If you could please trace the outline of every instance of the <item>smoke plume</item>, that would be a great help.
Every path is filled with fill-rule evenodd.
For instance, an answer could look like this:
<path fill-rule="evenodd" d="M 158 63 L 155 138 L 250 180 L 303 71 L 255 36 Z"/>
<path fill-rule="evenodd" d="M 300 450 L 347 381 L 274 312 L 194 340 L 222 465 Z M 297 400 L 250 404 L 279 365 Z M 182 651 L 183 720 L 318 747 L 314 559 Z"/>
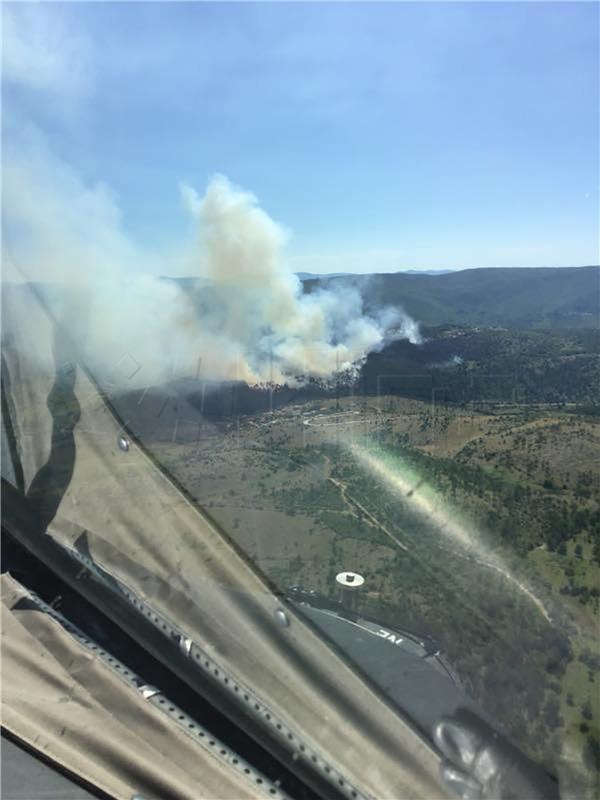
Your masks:
<path fill-rule="evenodd" d="M 32 134 L 27 149 L 8 154 L 4 169 L 5 256 L 26 277 L 60 285 L 67 292 L 54 292 L 54 310 L 80 344 L 84 360 L 104 381 L 126 388 L 145 386 L 180 377 L 198 377 L 210 381 L 243 380 L 250 384 L 300 383 L 311 377 L 326 381 L 338 373 L 353 374 L 369 353 L 394 337 L 419 342 L 418 326 L 398 308 L 384 308 L 376 315 L 364 315 L 361 293 L 356 286 L 335 284 L 306 293 L 284 258 L 287 233 L 260 208 L 252 194 L 233 187 L 225 177 L 214 177 L 202 198 L 190 186 L 181 186 L 182 199 L 198 230 L 192 242 L 182 244 L 174 253 L 149 255 L 140 250 L 124 232 L 119 207 L 106 185 L 86 186 L 77 174 L 48 151 L 42 140 Z M 176 270 L 198 279 L 192 287 L 156 276 Z"/>
<path fill-rule="evenodd" d="M 188 186 L 184 188 L 198 217 L 200 234 L 201 274 L 205 275 L 214 294 L 215 308 L 201 320 L 203 328 L 212 327 L 214 333 L 227 342 L 226 351 L 236 355 L 241 376 L 250 383 L 273 381 L 279 383 L 309 376 L 327 379 L 336 373 L 351 371 L 364 360 L 368 352 L 381 346 L 393 330 L 416 341 L 418 332 L 413 322 L 397 309 L 384 309 L 376 319 L 362 314 L 362 299 L 357 287 L 338 285 L 334 288 L 322 288 L 310 294 L 303 294 L 300 279 L 287 267 L 283 252 L 286 239 L 284 231 L 260 208 L 251 194 L 234 188 L 225 178 L 217 176 L 209 185 L 201 201 Z"/>

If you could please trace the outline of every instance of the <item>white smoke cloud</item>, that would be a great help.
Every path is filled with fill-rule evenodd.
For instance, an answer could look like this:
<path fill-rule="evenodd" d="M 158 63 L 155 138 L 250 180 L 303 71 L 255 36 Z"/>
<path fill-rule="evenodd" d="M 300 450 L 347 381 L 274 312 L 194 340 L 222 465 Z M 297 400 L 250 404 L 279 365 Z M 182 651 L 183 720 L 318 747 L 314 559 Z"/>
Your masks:
<path fill-rule="evenodd" d="M 418 342 L 418 326 L 398 309 L 385 309 L 375 317 L 363 314 L 361 294 L 355 286 L 336 285 L 306 294 L 283 256 L 288 233 L 261 209 L 253 195 L 232 186 L 223 176 L 212 179 L 202 199 L 191 187 L 181 185 L 183 203 L 198 225 L 198 237 L 183 262 L 187 274 L 201 279 L 194 291 L 187 291 L 175 282 L 154 276 L 181 270 L 170 258 L 146 254 L 130 240 L 123 228 L 119 207 L 110 189 L 102 184 L 87 186 L 73 170 L 49 151 L 40 135 L 30 129 L 19 147 L 9 148 L 3 165 L 4 203 L 4 257 L 30 279 L 77 287 L 77 302 L 56 306 L 56 311 L 81 345 L 86 361 L 103 380 L 130 388 L 163 382 L 174 377 L 199 377 L 212 381 L 243 380 L 251 384 L 296 383 L 312 376 L 326 381 L 339 372 L 353 373 L 371 351 L 380 348 L 388 339 L 403 337 Z"/>
<path fill-rule="evenodd" d="M 356 287 L 339 285 L 304 295 L 301 284 L 284 257 L 284 248 L 288 237 L 286 231 L 260 209 L 254 196 L 234 187 L 223 176 L 217 176 L 210 184 L 202 201 L 191 187 L 182 187 L 187 206 L 199 220 L 202 258 L 200 272 L 208 279 L 213 290 L 221 334 L 241 355 L 240 369 L 249 382 L 288 382 L 300 376 L 328 378 L 336 373 L 355 370 L 371 350 L 381 347 L 393 327 L 395 336 L 418 341 L 418 325 L 398 309 L 384 309 L 377 318 L 363 315 L 361 295 Z"/>
<path fill-rule="evenodd" d="M 122 226 L 120 209 L 114 195 L 106 184 L 86 185 L 75 171 L 50 150 L 43 135 L 33 125 L 24 125 L 18 131 L 19 143 L 5 141 L 2 169 L 4 247 L 12 249 L 20 267 L 29 279 L 94 285 L 103 280 L 114 280 L 123 275 L 150 270 L 154 265 L 148 263 L 148 257 L 130 241 Z"/>

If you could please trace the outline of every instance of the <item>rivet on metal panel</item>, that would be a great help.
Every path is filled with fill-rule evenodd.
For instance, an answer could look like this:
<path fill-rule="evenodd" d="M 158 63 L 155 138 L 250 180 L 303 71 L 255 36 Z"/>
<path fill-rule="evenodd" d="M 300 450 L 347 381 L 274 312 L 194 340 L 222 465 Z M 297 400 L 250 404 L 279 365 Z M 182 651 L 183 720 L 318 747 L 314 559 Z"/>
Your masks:
<path fill-rule="evenodd" d="M 191 639 L 183 636 L 179 636 L 179 645 L 183 652 L 188 656 L 191 654 L 192 643 L 193 644 Z"/>
<path fill-rule="evenodd" d="M 138 688 L 145 700 L 149 699 L 159 693 L 158 689 L 149 685 L 143 685 Z"/>
<path fill-rule="evenodd" d="M 279 608 L 274 611 L 274 617 L 277 624 L 281 627 L 289 627 L 289 619 L 286 613 L 283 609 Z"/>
<path fill-rule="evenodd" d="M 129 440 L 125 437 L 121 435 L 118 439 L 118 445 L 121 450 L 125 452 L 129 451 L 130 445 Z"/>

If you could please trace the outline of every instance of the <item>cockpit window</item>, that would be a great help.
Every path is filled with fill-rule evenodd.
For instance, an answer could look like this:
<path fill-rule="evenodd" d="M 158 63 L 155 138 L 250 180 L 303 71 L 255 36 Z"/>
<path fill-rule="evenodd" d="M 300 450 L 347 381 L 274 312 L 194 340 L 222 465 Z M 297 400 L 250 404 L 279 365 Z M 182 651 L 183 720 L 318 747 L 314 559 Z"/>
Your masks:
<path fill-rule="evenodd" d="M 314 653 L 335 653 L 348 667 L 348 686 L 366 685 L 389 711 L 380 730 L 392 730 L 392 710 L 433 754 L 440 719 L 463 711 L 497 730 L 568 790 L 591 794 L 599 776 L 600 475 L 598 197 L 598 8 L 592 4 L 348 4 L 92 4 L 48 6 L 7 3 L 3 7 L 2 478 L 35 510 L 37 529 L 159 627 L 230 690 L 289 738 L 316 716 L 286 707 L 275 724 L 251 636 L 266 642 L 283 677 L 287 651 L 299 675 L 303 641 L 290 619 L 301 620 Z M 323 655 L 328 683 L 298 683 L 334 697 L 334 661 Z M 290 641 L 263 634 L 265 617 Z M 281 676 L 273 708 L 291 691 Z M 242 614 L 248 638 L 234 641 Z M 312 743 L 322 759 L 325 738 Z"/>

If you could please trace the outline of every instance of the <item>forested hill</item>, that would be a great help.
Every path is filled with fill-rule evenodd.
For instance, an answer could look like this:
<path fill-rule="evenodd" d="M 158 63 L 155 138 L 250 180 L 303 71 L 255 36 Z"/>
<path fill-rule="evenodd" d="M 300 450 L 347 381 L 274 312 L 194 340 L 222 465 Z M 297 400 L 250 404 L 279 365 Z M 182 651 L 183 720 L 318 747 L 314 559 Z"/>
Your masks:
<path fill-rule="evenodd" d="M 314 279 L 304 281 L 305 292 L 311 292 L 320 286 L 352 283 L 361 288 L 367 310 L 375 310 L 384 306 L 399 305 L 411 316 L 424 325 L 459 324 L 521 328 L 585 328 L 598 327 L 600 311 L 600 266 L 558 268 L 498 268 L 472 269 L 435 275 L 428 274 L 400 273 Z"/>

